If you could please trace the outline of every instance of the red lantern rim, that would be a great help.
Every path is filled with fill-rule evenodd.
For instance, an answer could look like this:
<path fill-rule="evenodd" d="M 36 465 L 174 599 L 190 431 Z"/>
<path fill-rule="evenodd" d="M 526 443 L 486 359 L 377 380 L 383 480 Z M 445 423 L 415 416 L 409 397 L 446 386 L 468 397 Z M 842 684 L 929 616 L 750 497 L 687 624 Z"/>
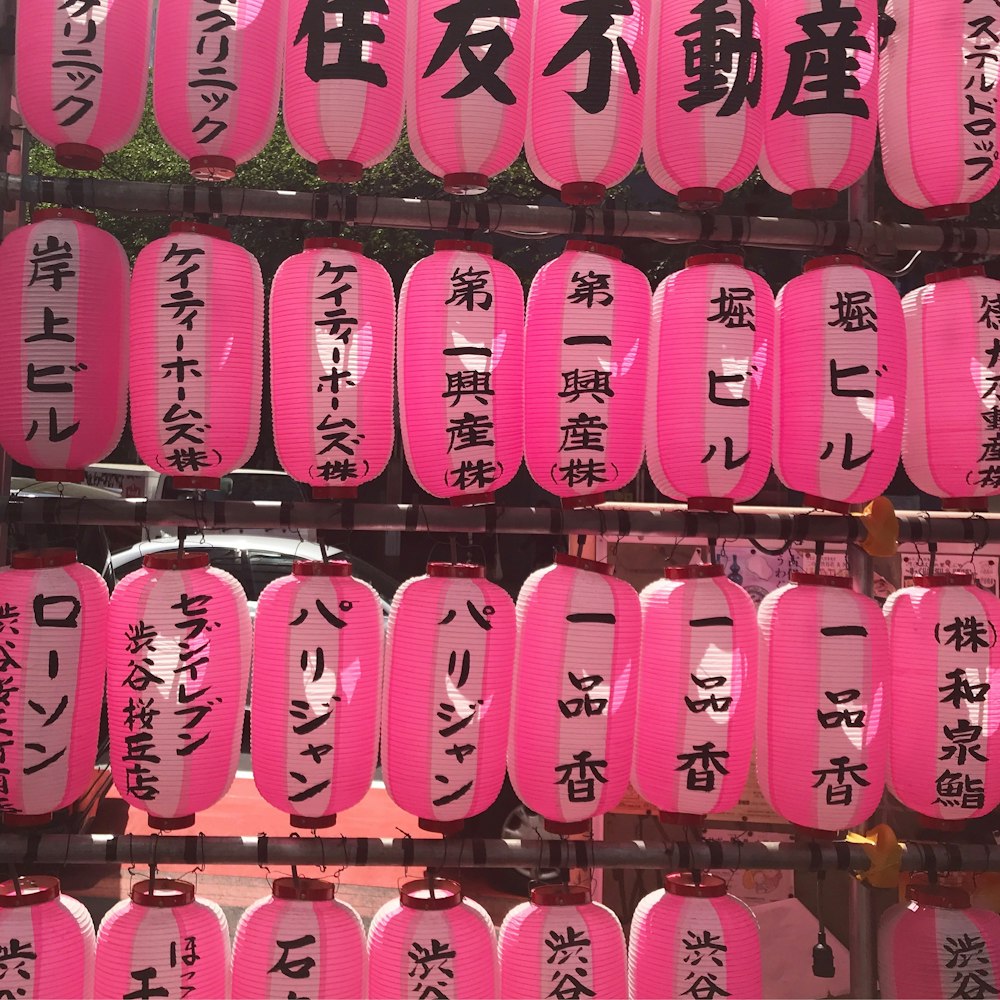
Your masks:
<path fill-rule="evenodd" d="M 673 566 L 664 566 L 664 575 L 666 579 L 681 580 L 716 578 L 724 576 L 725 570 L 720 564 L 701 564 L 703 565 Z"/>
<path fill-rule="evenodd" d="M 925 285 L 948 281 L 968 277 L 986 277 L 985 265 L 970 265 L 967 266 L 945 269 L 941 271 L 928 274 L 925 280 Z"/>
<path fill-rule="evenodd" d="M 277 899 L 316 902 L 333 900 L 335 895 L 335 889 L 333 884 L 320 879 L 283 877 L 275 879 L 272 888 L 273 897 Z"/>
<path fill-rule="evenodd" d="M 336 249 L 361 254 L 364 250 L 361 242 L 340 237 L 311 237 L 304 239 L 303 250 L 324 249 Z"/>
<path fill-rule="evenodd" d="M 436 240 L 433 247 L 434 252 L 467 252 L 478 253 L 492 257 L 494 252 L 491 244 L 482 241 L 462 240 Z"/>
<path fill-rule="evenodd" d="M 31 223 L 46 221 L 56 219 L 63 219 L 93 226 L 97 226 L 97 219 L 95 214 L 80 209 L 63 207 L 52 207 L 35 210 L 32 214 Z"/>
<path fill-rule="evenodd" d="M 906 899 L 918 905 L 946 909 L 967 909 L 971 907 L 971 901 L 968 893 L 963 889 L 938 884 L 932 885 L 922 882 L 909 883 L 906 889 Z"/>
<path fill-rule="evenodd" d="M 353 571 L 352 564 L 346 560 L 331 560 L 327 562 L 315 560 L 295 560 L 292 567 L 292 575 L 299 577 L 351 577 Z"/>
<path fill-rule="evenodd" d="M 42 569 L 70 565 L 77 562 L 77 556 L 75 550 L 67 548 L 49 548 L 37 550 L 29 550 L 13 553 L 11 560 L 12 569 Z"/>
<path fill-rule="evenodd" d="M 38 876 L 23 876 L 18 879 L 19 893 L 15 890 L 14 881 L 6 881 L 0 884 L 0 908 L 7 908 L 11 909 L 32 906 L 58 899 L 61 891 L 59 878 L 40 875 Z"/>
<path fill-rule="evenodd" d="M 613 568 L 608 564 L 597 560 L 593 560 L 565 553 L 555 553 L 554 561 L 555 565 L 575 568 L 608 576 L 613 575 Z"/>
<path fill-rule="evenodd" d="M 835 254 L 833 255 L 827 255 L 810 260 L 805 263 L 803 269 L 807 273 L 814 270 L 832 266 L 853 266 L 864 268 L 864 261 L 859 255 L 853 254 Z"/>
<path fill-rule="evenodd" d="M 167 570 L 184 570 L 210 567 L 210 557 L 208 552 L 186 552 L 182 554 L 175 550 L 170 550 L 165 552 L 149 554 L 143 557 L 143 568 Z"/>
<path fill-rule="evenodd" d="M 852 589 L 852 583 L 851 578 L 826 574 L 816 574 L 796 571 L 791 574 L 791 583 L 809 586 L 819 586 L 846 589 Z"/>
<path fill-rule="evenodd" d="M 533 905 L 540 906 L 576 906 L 587 905 L 592 902 L 591 892 L 587 887 L 580 885 L 556 884 L 554 885 L 541 885 L 532 887 L 530 891 L 530 900 Z"/>
<path fill-rule="evenodd" d="M 457 881 L 443 878 L 425 878 L 404 883 L 400 890 L 400 904 L 407 908 L 425 911 L 436 911 L 450 909 L 460 905 L 463 899 L 461 885 Z M 433 895 L 430 894 L 433 885 Z"/>
<path fill-rule="evenodd" d="M 693 873 L 689 871 L 665 874 L 664 879 L 664 888 L 667 893 L 683 897 L 700 898 L 713 898 L 727 895 L 727 885 L 723 879 L 710 873 L 700 873 L 698 881 L 695 881 Z"/>
<path fill-rule="evenodd" d="M 609 258 L 619 260 L 623 258 L 623 248 L 608 244 L 593 241 L 572 239 L 567 241 L 565 248 L 565 252 L 584 252 L 597 254 Z"/>
<path fill-rule="evenodd" d="M 940 574 L 916 576 L 912 579 L 915 586 L 929 588 L 951 586 L 960 586 L 965 587 L 974 585 L 974 578 L 972 574 L 960 573 L 951 573 L 947 574 Z"/>
<path fill-rule="evenodd" d="M 694 267 L 715 264 L 730 264 L 738 266 L 744 266 L 744 255 L 736 253 L 708 253 L 704 254 L 699 254 L 688 257 L 685 262 L 685 267 Z"/>
<path fill-rule="evenodd" d="M 485 578 L 485 567 L 479 564 L 463 563 L 427 562 L 426 567 L 427 576 L 435 578 L 451 578 L 472 579 Z"/>
<path fill-rule="evenodd" d="M 223 227 L 189 220 L 179 220 L 171 223 L 169 233 L 191 233 L 213 237 L 224 241 L 231 242 L 232 238 L 229 230 Z"/>
<path fill-rule="evenodd" d="M 181 880 L 157 878 L 154 882 L 149 880 L 138 881 L 132 888 L 130 894 L 131 901 L 137 905 L 150 908 L 172 908 L 192 903 L 195 898 L 195 889 L 192 884 Z"/>

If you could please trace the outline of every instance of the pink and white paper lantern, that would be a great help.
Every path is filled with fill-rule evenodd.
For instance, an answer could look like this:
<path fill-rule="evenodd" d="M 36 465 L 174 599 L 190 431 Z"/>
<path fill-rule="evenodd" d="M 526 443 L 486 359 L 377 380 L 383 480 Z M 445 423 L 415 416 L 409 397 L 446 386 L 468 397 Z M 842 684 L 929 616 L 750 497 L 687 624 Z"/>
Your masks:
<path fill-rule="evenodd" d="M 259 264 L 247 250 L 230 242 L 229 231 L 200 223 L 174 222 L 169 235 L 147 245 L 137 256 L 131 290 L 130 317 L 131 358 L 129 383 L 133 437 L 141 459 L 154 470 L 171 476 L 177 489 L 217 489 L 222 476 L 245 464 L 255 449 L 259 433 L 263 345 L 263 286 Z"/>
<path fill-rule="evenodd" d="M 764 487 L 771 465 L 774 330 L 775 316 L 774 297 L 768 284 L 758 275 L 743 268 L 743 258 L 732 253 L 689 257 L 686 268 L 667 277 L 654 293 L 645 427 L 647 468 L 658 490 L 671 497 L 687 501 L 690 508 L 731 509 L 732 503 L 749 501 Z"/>
<path fill-rule="evenodd" d="M 525 320 L 526 338 L 532 348 L 530 372 L 531 390 L 525 398 L 525 458 L 529 473 L 539 486 L 560 498 L 564 507 L 594 506 L 604 502 L 604 493 L 625 487 L 637 474 L 644 454 L 642 437 L 652 300 L 649 283 L 642 271 L 621 261 L 622 251 L 616 247 L 570 239 L 563 254 L 538 270 L 530 289 Z"/>
<path fill-rule="evenodd" d="M 108 656 L 107 701 L 112 776 L 119 794 L 130 805 L 147 812 L 150 827 L 163 830 L 182 829 L 193 825 L 196 815 L 224 797 L 234 778 L 239 755 L 251 651 L 251 623 L 245 595 L 237 580 L 224 571 L 210 567 L 208 553 L 170 551 L 146 556 L 142 567 L 119 582 L 112 596 L 107 635 Z"/>
<path fill-rule="evenodd" d="M 793 824 L 811 831 L 836 832 L 865 823 L 880 803 L 885 782 L 889 733 L 888 698 L 890 685 L 888 633 L 878 603 L 852 590 L 850 578 L 792 573 L 792 582 L 769 594 L 759 606 L 760 649 L 756 754 L 757 776 L 764 795 L 776 812 Z"/>
<path fill-rule="evenodd" d="M 485 193 L 491 177 L 508 168 L 519 155 L 524 141 L 528 110 L 528 93 L 533 3 L 505 0 L 471 7 L 448 0 L 409 0 L 409 63 L 406 76 L 406 109 L 408 141 L 416 158 L 432 174 L 443 179 L 445 190 L 451 194 L 472 195 Z"/>
<path fill-rule="evenodd" d="M 125 422 L 128 345 L 126 323 L 130 266 L 117 239 L 97 227 L 94 215 L 74 209 L 52 208 L 35 211 L 32 224 L 14 230 L 0 244 L 0 342 L 5 362 L 0 368 L 0 392 L 6 404 L 0 409 L 0 446 L 17 461 L 35 469 L 37 478 L 71 482 L 82 482 L 84 466 L 104 459 L 118 443 Z"/>
<path fill-rule="evenodd" d="M 643 88 L 649 86 L 645 76 L 650 9 L 657 0 L 626 0 L 597 9 L 593 4 L 568 3 L 564 0 L 535 0 L 529 108 L 525 150 L 530 169 L 541 182 L 559 191 L 564 203 L 578 205 L 599 204 L 605 197 L 606 189 L 624 180 L 634 170 L 642 145 L 643 119 Z"/>
<path fill-rule="evenodd" d="M 192 175 L 198 180 L 223 181 L 233 178 L 237 167 L 262 151 L 275 129 L 280 90 L 287 0 L 173 0 L 158 7 L 153 66 L 153 104 L 158 126 L 167 144 L 188 161 Z"/>
<path fill-rule="evenodd" d="M 626 790 L 631 772 L 636 710 L 636 684 L 640 652 L 641 614 L 638 595 L 631 585 L 612 576 L 609 565 L 558 553 L 553 565 L 530 575 L 520 590 L 517 603 L 518 636 L 508 760 L 509 777 L 521 801 L 543 817 L 550 832 L 571 833 L 588 831 L 591 819 L 617 806 Z"/>
<path fill-rule="evenodd" d="M 850 504 L 867 503 L 887 489 L 899 464 L 903 429 L 907 371 L 906 329 L 898 292 L 886 277 L 864 268 L 859 257 L 842 255 L 819 258 L 806 264 L 804 274 L 791 280 L 777 296 L 777 336 L 773 459 L 776 473 L 787 488 L 805 493 L 807 504 L 845 512 Z"/>
<path fill-rule="evenodd" d="M 316 164 L 319 178 L 327 183 L 356 183 L 365 170 L 383 161 L 396 146 L 402 129 L 404 108 L 404 67 L 407 44 L 405 6 L 378 0 L 331 9 L 331 4 L 314 0 L 287 0 L 282 107 L 284 126 L 297 153 Z"/>
<path fill-rule="evenodd" d="M 21 114 L 34 137 L 54 148 L 56 161 L 62 166 L 78 170 L 97 170 L 106 154 L 122 148 L 135 134 L 144 108 L 147 84 L 152 0 L 104 0 L 100 3 L 34 0 L 30 15 L 16 18 L 16 91 Z"/>
<path fill-rule="evenodd" d="M 495 492 L 514 478 L 522 461 L 524 436 L 524 299 L 520 281 L 510 267 L 493 258 L 490 244 L 465 241 L 436 241 L 433 255 L 417 262 L 408 272 L 400 293 L 397 334 L 397 374 L 401 432 L 408 466 L 419 486 L 430 494 L 460 504 L 493 503 Z"/>
<path fill-rule="evenodd" d="M 383 626 L 379 597 L 369 585 L 352 577 L 350 561 L 294 562 L 291 575 L 275 580 L 262 591 L 256 608 L 251 703 L 251 750 L 255 785 L 265 801 L 292 816 L 291 825 L 312 828 L 334 825 L 336 814 L 360 802 L 370 787 L 377 755 Z"/>
<path fill-rule="evenodd" d="M 496 800 L 504 780 L 516 627 L 514 603 L 504 589 L 485 580 L 485 568 L 472 564 L 428 563 L 427 575 L 411 579 L 396 590 L 387 630 L 382 715 L 382 766 L 386 789 L 395 803 L 420 819 L 422 829 L 445 833 L 460 831 L 463 821 L 484 811 Z"/>
<path fill-rule="evenodd" d="M 340 238 L 306 239 L 304 251 L 282 262 L 271 286 L 269 313 L 272 406 L 275 443 L 280 463 L 295 480 L 311 485 L 314 498 L 355 499 L 358 486 L 377 478 L 387 465 L 393 446 L 393 372 L 395 321 L 395 296 L 390 276 L 381 265 L 363 255 L 361 244 Z"/>

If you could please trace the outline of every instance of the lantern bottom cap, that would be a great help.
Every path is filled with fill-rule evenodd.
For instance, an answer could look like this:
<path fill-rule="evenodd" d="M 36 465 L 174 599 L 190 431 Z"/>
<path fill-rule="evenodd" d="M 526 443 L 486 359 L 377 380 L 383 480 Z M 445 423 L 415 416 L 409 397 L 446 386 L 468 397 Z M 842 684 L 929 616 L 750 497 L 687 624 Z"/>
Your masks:
<path fill-rule="evenodd" d="M 47 825 L 53 819 L 53 812 L 39 814 L 5 813 L 2 816 L 3 825 L 7 827 L 16 828 L 29 828 Z"/>
<path fill-rule="evenodd" d="M 804 494 L 803 499 L 803 506 L 813 508 L 839 514 L 849 514 L 851 509 L 851 504 L 845 501 L 834 500 L 809 494 Z"/>
<path fill-rule="evenodd" d="M 561 199 L 564 204 L 578 206 L 596 205 L 601 203 L 606 195 L 606 187 L 600 183 L 581 181 L 579 182 L 572 182 L 562 185 L 560 192 Z"/>
<path fill-rule="evenodd" d="M 949 204 L 929 207 L 922 210 L 922 213 L 925 219 L 932 220 L 950 219 L 967 217 L 971 211 L 971 205 L 967 203 L 953 203 Z"/>
<path fill-rule="evenodd" d="M 831 841 L 839 839 L 839 830 L 826 830 L 814 828 L 793 824 L 794 830 L 794 839 L 799 841 L 806 840 Z"/>
<path fill-rule="evenodd" d="M 954 511 L 972 513 L 987 513 L 989 509 L 989 498 L 985 496 L 975 497 L 950 497 L 941 499 L 941 507 L 943 511 Z"/>
<path fill-rule="evenodd" d="M 85 475 L 83 469 L 47 469 L 35 468 L 34 472 L 37 482 L 50 482 L 79 484 L 84 482 Z"/>
<path fill-rule="evenodd" d="M 724 199 L 724 191 L 718 188 L 710 187 L 692 187 L 679 190 L 677 197 L 679 207 L 683 210 L 690 211 L 704 211 L 716 208 L 722 204 Z"/>
<path fill-rule="evenodd" d="M 189 828 L 195 824 L 196 814 L 189 814 L 189 815 L 174 817 L 161 817 L 150 815 L 147 816 L 147 823 L 151 829 L 167 831 L 185 829 Z"/>
<path fill-rule="evenodd" d="M 588 833 L 591 828 L 591 820 L 571 822 L 564 822 L 545 819 L 544 824 L 545 831 L 551 834 L 555 834 L 561 836 L 565 836 Z"/>
<path fill-rule="evenodd" d="M 351 184 L 356 183 L 362 179 L 364 169 L 362 164 L 352 160 L 328 159 L 319 161 L 316 166 L 318 176 L 323 182 L 332 183 Z"/>
<path fill-rule="evenodd" d="M 58 164 L 66 168 L 77 170 L 97 170 L 102 166 L 105 152 L 95 147 L 80 143 L 59 143 L 54 148 L 54 155 Z"/>
<path fill-rule="evenodd" d="M 337 814 L 331 814 L 326 816 L 316 817 L 293 815 L 289 816 L 289 823 L 292 828 L 309 830 L 330 828 L 336 825 L 337 821 Z"/>
<path fill-rule="evenodd" d="M 315 500 L 356 500 L 358 496 L 358 491 L 356 487 L 344 487 L 312 486 L 311 491 L 312 498 Z"/>
<path fill-rule="evenodd" d="M 482 195 L 488 190 L 489 178 L 486 174 L 471 172 L 458 172 L 446 174 L 443 178 L 444 188 L 447 194 L 470 196 Z"/>
<path fill-rule="evenodd" d="M 449 498 L 450 505 L 454 507 L 465 507 L 495 504 L 495 493 L 491 492 L 465 494 Z"/>
<path fill-rule="evenodd" d="M 458 820 L 448 821 L 423 818 L 418 818 L 418 827 L 426 832 L 433 833 L 437 833 L 443 836 L 449 836 L 456 835 L 462 832 L 465 824 L 463 820 Z"/>
<path fill-rule="evenodd" d="M 794 192 L 791 196 L 792 208 L 806 210 L 828 208 L 835 206 L 838 198 L 838 192 L 832 189 L 824 188 L 806 189 Z"/>
<path fill-rule="evenodd" d="M 725 513 L 732 513 L 734 509 L 734 502 L 732 499 L 720 497 L 690 497 L 687 502 L 687 506 L 690 511 Z"/>
<path fill-rule="evenodd" d="M 923 815 L 918 813 L 917 818 L 919 826 L 925 829 L 941 832 L 961 832 L 966 828 L 967 822 L 965 819 L 948 819 Z"/>
<path fill-rule="evenodd" d="M 606 502 L 606 495 L 602 493 L 589 494 L 591 495 L 561 498 L 560 505 L 563 510 L 570 510 L 582 508 L 596 507 Z"/>
<path fill-rule="evenodd" d="M 229 181 L 235 176 L 237 163 L 233 158 L 213 155 L 204 155 L 191 158 L 189 162 L 189 169 L 191 174 L 196 180 L 209 181 Z"/>
<path fill-rule="evenodd" d="M 706 818 L 704 815 L 679 812 L 661 811 L 659 815 L 661 823 L 694 828 L 700 828 L 704 827 Z"/>
<path fill-rule="evenodd" d="M 173 488 L 179 491 L 210 490 L 216 490 L 220 488 L 221 484 L 221 479 L 212 477 L 171 477 Z"/>

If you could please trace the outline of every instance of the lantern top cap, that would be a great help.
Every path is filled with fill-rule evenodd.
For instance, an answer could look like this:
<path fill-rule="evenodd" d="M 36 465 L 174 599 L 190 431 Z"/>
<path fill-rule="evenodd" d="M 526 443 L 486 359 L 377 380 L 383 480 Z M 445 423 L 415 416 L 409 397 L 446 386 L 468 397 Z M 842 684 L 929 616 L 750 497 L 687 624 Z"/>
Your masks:
<path fill-rule="evenodd" d="M 463 899 L 461 886 L 457 881 L 441 878 L 425 878 L 404 883 L 400 890 L 400 902 L 402 906 L 413 909 L 431 911 L 450 909 L 460 905 Z"/>
<path fill-rule="evenodd" d="M 292 574 L 298 577 L 352 577 L 352 565 L 346 558 L 325 562 L 317 560 L 298 560 L 293 563 Z"/>
<path fill-rule="evenodd" d="M 426 566 L 426 572 L 429 577 L 436 578 L 448 578 L 471 579 L 485 578 L 485 567 L 479 564 L 469 563 L 428 562 Z"/>
<path fill-rule="evenodd" d="M 664 888 L 667 893 L 678 896 L 696 898 L 711 898 L 725 896 L 727 892 L 726 882 L 718 876 L 708 873 L 700 873 L 696 881 L 693 871 L 669 873 L 664 876 Z"/>
<path fill-rule="evenodd" d="M 947 909 L 967 909 L 971 907 L 971 903 L 969 895 L 966 891 L 956 887 L 945 886 L 939 884 L 931 885 L 924 882 L 912 882 L 906 888 L 906 899 L 918 905 Z"/>
<path fill-rule="evenodd" d="M 687 258 L 685 262 L 685 267 L 695 267 L 714 264 L 728 264 L 738 266 L 744 266 L 744 258 L 742 254 L 732 252 L 727 253 L 709 253 L 693 255 Z"/>
<path fill-rule="evenodd" d="M 190 883 L 180 880 L 157 878 L 155 882 L 144 880 L 137 882 L 132 888 L 130 894 L 131 901 L 136 905 L 152 908 L 172 908 L 192 903 L 195 898 L 195 887 Z"/>
<path fill-rule="evenodd" d="M 565 248 L 566 252 L 582 252 L 593 253 L 616 260 L 621 260 L 623 256 L 623 248 L 603 243 L 585 240 L 578 240 L 572 239 L 567 241 Z"/>
<path fill-rule="evenodd" d="M 491 244 L 481 241 L 451 239 L 435 241 L 433 248 L 435 252 L 467 252 L 478 253 L 493 257 L 493 248 Z"/>
<path fill-rule="evenodd" d="M 304 240 L 303 245 L 304 250 L 321 249 L 336 249 L 361 254 L 363 250 L 362 242 L 340 237 L 309 237 Z"/>
<path fill-rule="evenodd" d="M 922 575 L 913 577 L 913 584 L 918 587 L 931 588 L 949 586 L 973 586 L 975 582 L 972 573 L 950 573 L 946 574 Z"/>
<path fill-rule="evenodd" d="M 282 877 L 275 880 L 272 887 L 272 894 L 274 898 L 282 900 L 317 902 L 329 901 L 334 899 L 335 891 L 333 884 L 319 879 Z"/>
<path fill-rule="evenodd" d="M 587 887 L 580 885 L 556 884 L 554 885 L 541 885 L 532 887 L 530 891 L 530 900 L 533 905 L 540 906 L 579 906 L 591 904 L 592 899 L 591 892 Z"/>
<path fill-rule="evenodd" d="M 97 220 L 95 214 L 79 209 L 62 207 L 51 207 L 33 211 L 31 221 L 33 223 L 59 219 L 77 222 L 83 224 L 97 226 Z"/>
<path fill-rule="evenodd" d="M 175 550 L 146 555 L 143 559 L 143 568 L 152 569 L 175 570 L 186 570 L 210 567 L 210 555 L 206 552 L 186 552 L 182 554 Z"/>
<path fill-rule="evenodd" d="M 928 274 L 925 280 L 925 285 L 933 284 L 968 277 L 985 277 L 986 274 L 984 265 L 970 265 L 968 266 L 945 269 L 941 271 Z"/>
<path fill-rule="evenodd" d="M 17 908 L 31 906 L 55 900 L 59 897 L 61 889 L 59 879 L 49 876 L 25 876 L 18 879 L 18 892 L 13 881 L 6 881 L 0 884 L 0 908 Z"/>
<path fill-rule="evenodd" d="M 864 261 L 860 256 L 853 254 L 834 254 L 816 258 L 806 262 L 803 268 L 804 272 L 808 272 L 832 266 L 852 266 L 864 268 Z"/>
<path fill-rule="evenodd" d="M 674 566 L 664 566 L 664 575 L 666 579 L 675 580 L 686 580 L 724 577 L 724 568 L 717 564 L 702 564 L 700 565 Z"/>
<path fill-rule="evenodd" d="M 555 565 L 574 568 L 609 576 L 613 574 L 613 569 L 609 564 L 595 560 L 591 560 L 565 553 L 557 552 L 554 558 Z"/>
<path fill-rule="evenodd" d="M 231 242 L 231 234 L 229 230 L 223 227 L 189 220 L 172 221 L 169 233 L 191 233 L 213 237 L 224 241 Z"/>
<path fill-rule="evenodd" d="M 795 584 L 838 588 L 843 589 L 852 589 L 852 582 L 850 578 L 825 574 L 813 574 L 802 572 L 792 572 L 790 581 Z"/>
<path fill-rule="evenodd" d="M 13 553 L 11 560 L 12 569 L 40 569 L 71 565 L 77 562 L 77 558 L 75 550 L 67 548 L 46 548 L 48 549 L 30 550 Z"/>

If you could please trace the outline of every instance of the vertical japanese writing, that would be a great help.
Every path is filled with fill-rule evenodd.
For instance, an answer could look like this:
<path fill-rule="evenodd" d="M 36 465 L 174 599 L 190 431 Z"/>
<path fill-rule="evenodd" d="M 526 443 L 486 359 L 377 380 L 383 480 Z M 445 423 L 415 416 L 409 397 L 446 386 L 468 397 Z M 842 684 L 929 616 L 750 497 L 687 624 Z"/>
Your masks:
<path fill-rule="evenodd" d="M 596 992 L 587 982 L 592 979 L 593 967 L 592 943 L 585 926 L 579 928 L 567 924 L 565 931 L 551 930 L 543 941 L 547 950 L 546 964 L 551 967 L 548 984 L 551 988 L 545 997 L 559 1000 L 576 1000 L 596 996 Z"/>
<path fill-rule="evenodd" d="M 282 951 L 274 965 L 268 971 L 268 975 L 279 975 L 294 981 L 287 996 L 300 996 L 300 990 L 309 986 L 308 981 L 316 964 L 316 960 L 309 953 L 293 957 L 293 953 L 315 945 L 317 939 L 311 934 L 306 934 L 294 939 L 276 940 L 275 945 Z"/>
<path fill-rule="evenodd" d="M 980 414 L 985 426 L 982 432 L 985 439 L 981 444 L 982 451 L 978 463 L 981 467 L 970 471 L 965 479 L 970 485 L 986 489 L 1000 488 L 1000 404 L 997 389 L 1000 377 L 997 367 L 1000 356 L 1000 337 L 996 336 L 1000 328 L 1000 293 L 992 296 L 983 294 L 981 298 L 979 324 L 981 329 L 992 334 L 992 344 L 983 352 L 986 358 L 981 397 L 985 408 Z"/>
<path fill-rule="evenodd" d="M 990 171 L 1000 155 L 997 148 L 995 133 L 997 126 L 997 101 L 996 88 L 998 73 L 998 48 L 1000 37 L 997 33 L 997 18 L 990 14 L 968 17 L 964 47 L 965 68 L 968 78 L 964 84 L 964 129 L 973 140 L 972 149 L 965 160 L 968 182 L 978 181 Z"/>
<path fill-rule="evenodd" d="M 229 124 L 227 106 L 238 90 L 238 85 L 233 77 L 232 48 L 236 33 L 237 0 L 201 0 L 196 7 L 195 19 L 198 37 L 194 52 L 191 56 L 192 79 L 188 80 L 188 86 L 195 89 L 204 106 L 201 118 L 194 124 L 192 131 L 199 144 L 208 144 L 227 131 Z"/>
<path fill-rule="evenodd" d="M 157 631 L 141 619 L 128 626 L 125 633 L 126 649 L 129 657 L 128 672 L 121 686 L 129 688 L 128 703 L 123 707 L 124 725 L 129 731 L 124 740 L 126 748 L 121 760 L 126 764 L 126 791 L 138 801 L 151 801 L 157 798 L 159 778 L 151 766 L 161 762 L 154 740 L 154 719 L 162 713 L 155 706 L 154 692 L 147 695 L 150 686 L 164 684 L 164 678 L 155 673 L 153 655 L 156 651 Z"/>
<path fill-rule="evenodd" d="M 105 6 L 102 0 L 49 0 L 59 4 L 57 11 L 64 12 L 65 20 L 62 30 L 63 42 L 52 63 L 53 79 L 61 75 L 66 81 L 67 87 L 56 85 L 51 88 L 53 95 L 66 94 L 51 109 L 57 115 L 66 115 L 58 123 L 60 127 L 69 127 L 83 122 L 86 126 L 93 114 L 98 89 L 93 86 L 103 74 L 103 43 L 104 17 L 94 18 L 93 10 Z"/>
<path fill-rule="evenodd" d="M 13 937 L 4 942 L 0 942 L 0 1000 L 14 1000 L 35 995 L 32 985 L 35 962 L 37 957 L 32 941 L 23 942 Z"/>
<path fill-rule="evenodd" d="M 680 997 L 691 997 L 695 1000 L 713 1000 L 717 997 L 728 997 L 732 995 L 718 983 L 718 969 L 724 969 L 728 947 L 719 935 L 712 934 L 710 930 L 706 929 L 699 931 L 688 929 L 681 940 L 683 947 L 683 963 L 687 968 L 684 982 L 688 988 L 680 993 Z"/>
<path fill-rule="evenodd" d="M 387 75 L 382 65 L 376 61 L 375 46 L 386 43 L 383 27 L 365 20 L 367 13 L 389 15 L 388 0 L 308 0 L 293 41 L 294 46 L 306 42 L 305 74 L 316 83 L 325 80 L 358 80 L 382 88 L 388 87 Z"/>
<path fill-rule="evenodd" d="M 945 960 L 945 969 L 951 971 L 951 984 L 955 990 L 950 996 L 954 1000 L 958 998 L 973 998 L 983 1000 L 1000 995 L 985 940 L 980 934 L 965 934 L 954 937 L 946 937 L 942 945 Z"/>
<path fill-rule="evenodd" d="M 452 996 L 451 988 L 454 984 L 455 973 L 451 965 L 457 954 L 449 942 L 434 938 L 428 943 L 413 941 L 407 954 L 411 964 L 407 975 L 413 981 L 410 987 L 410 994 L 418 1000 L 449 1000 Z"/>
<path fill-rule="evenodd" d="M 12 700 L 20 690 L 20 679 L 21 663 L 17 660 L 19 643 L 21 611 L 18 606 L 9 602 L 0 605 L 0 810 L 7 812 L 15 811 L 10 798 L 10 766 L 7 760 L 8 749 L 15 745 L 13 722 L 15 711 L 12 707 Z"/>
<path fill-rule="evenodd" d="M 201 959 L 197 949 L 197 942 L 195 936 L 186 936 L 179 940 L 170 940 L 169 945 L 169 969 L 178 970 L 179 998 L 183 1000 L 196 990 L 197 966 Z M 159 985 L 159 971 L 156 965 L 130 970 L 130 978 L 136 982 L 136 988 L 130 992 L 123 994 L 123 1000 L 148 1000 L 172 996 L 167 986 Z"/>

